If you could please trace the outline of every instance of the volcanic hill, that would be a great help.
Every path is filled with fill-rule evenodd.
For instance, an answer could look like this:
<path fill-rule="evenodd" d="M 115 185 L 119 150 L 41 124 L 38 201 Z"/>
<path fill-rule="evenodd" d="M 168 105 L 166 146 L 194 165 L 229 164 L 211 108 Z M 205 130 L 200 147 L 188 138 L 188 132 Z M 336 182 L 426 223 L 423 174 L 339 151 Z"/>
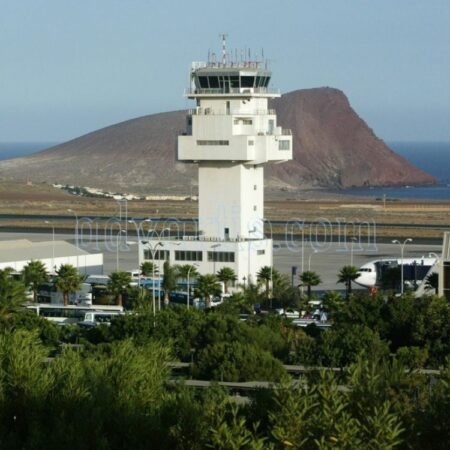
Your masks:
<path fill-rule="evenodd" d="M 357 186 L 406 185 L 431 184 L 436 181 L 433 177 L 415 167 L 387 147 L 355 112 L 343 92 L 332 88 L 316 88 L 290 92 L 273 101 L 271 106 L 277 110 L 278 122 L 283 128 L 291 128 L 293 135 L 293 160 L 284 164 L 270 165 L 266 170 L 266 187 L 270 192 L 284 188 L 295 190 L 312 186 L 341 188 Z M 186 111 L 175 111 L 141 117 L 107 127 L 32 155 L 0 162 L 0 179 L 7 180 L 29 179 L 33 181 L 43 181 L 82 186 L 96 187 L 113 191 L 146 194 L 188 194 L 197 183 L 197 166 L 176 162 L 176 137 L 184 131 Z"/>

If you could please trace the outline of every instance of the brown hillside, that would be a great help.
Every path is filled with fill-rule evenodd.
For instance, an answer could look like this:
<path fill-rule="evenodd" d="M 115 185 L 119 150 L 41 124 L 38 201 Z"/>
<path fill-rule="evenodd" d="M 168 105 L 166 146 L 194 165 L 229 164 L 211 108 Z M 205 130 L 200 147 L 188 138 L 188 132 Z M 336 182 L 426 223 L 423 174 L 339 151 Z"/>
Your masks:
<path fill-rule="evenodd" d="M 434 178 L 413 166 L 403 158 L 396 154 L 381 141 L 351 107 L 347 98 L 342 91 L 331 88 L 317 88 L 293 91 L 274 101 L 272 106 L 277 110 L 278 121 L 283 127 L 292 129 L 294 141 L 294 159 L 291 163 L 275 166 L 270 174 L 275 178 L 281 178 L 294 185 L 311 183 L 322 186 L 349 187 L 354 186 L 397 185 L 427 184 L 435 182 Z"/>
<path fill-rule="evenodd" d="M 0 178 L 6 180 L 27 179 L 102 188 L 114 191 L 151 194 L 160 193 L 189 193 L 197 178 L 196 166 L 176 162 L 176 138 L 185 128 L 185 111 L 176 111 L 137 118 L 102 129 L 30 156 L 0 162 Z M 291 128 L 294 136 L 294 161 L 267 168 L 268 189 L 276 190 L 282 187 L 297 189 L 304 186 L 344 187 L 369 185 L 426 184 L 436 181 L 432 177 L 416 168 L 390 150 L 353 110 L 344 94 L 339 90 L 327 88 L 292 91 L 273 102 L 278 114 L 278 123 L 285 128 Z"/>

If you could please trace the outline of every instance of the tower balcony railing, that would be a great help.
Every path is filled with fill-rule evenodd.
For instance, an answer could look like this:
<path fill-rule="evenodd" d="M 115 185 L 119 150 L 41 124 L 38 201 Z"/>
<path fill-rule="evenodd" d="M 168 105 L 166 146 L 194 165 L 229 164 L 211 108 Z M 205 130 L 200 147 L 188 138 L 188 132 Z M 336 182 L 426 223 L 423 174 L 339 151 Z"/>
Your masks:
<path fill-rule="evenodd" d="M 281 95 L 279 89 L 270 88 L 264 87 L 234 88 L 226 87 L 221 88 L 189 88 L 185 90 L 185 96 L 208 95 L 212 96 L 221 95 L 233 95 L 240 96 L 248 94 L 250 95 L 255 94 Z"/>
<path fill-rule="evenodd" d="M 197 108 L 188 110 L 188 115 L 229 115 L 243 116 L 266 115 L 276 115 L 275 109 L 257 109 L 249 111 L 241 112 L 243 111 L 227 110 L 217 110 L 209 108 Z"/>

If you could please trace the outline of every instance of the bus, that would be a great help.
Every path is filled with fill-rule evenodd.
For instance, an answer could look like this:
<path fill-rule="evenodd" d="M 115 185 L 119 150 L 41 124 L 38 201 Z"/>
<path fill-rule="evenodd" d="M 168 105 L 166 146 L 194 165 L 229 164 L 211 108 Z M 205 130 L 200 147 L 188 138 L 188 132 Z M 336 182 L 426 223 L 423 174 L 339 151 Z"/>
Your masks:
<path fill-rule="evenodd" d="M 35 304 L 29 304 L 25 305 L 26 309 L 33 311 L 39 316 L 41 316 L 59 325 L 74 324 L 86 321 L 86 315 L 95 312 L 102 312 L 110 314 L 119 314 L 123 313 L 123 307 L 116 305 L 95 305 L 91 306 L 69 305 L 68 306 L 53 304 L 46 304 L 39 303 Z"/>
<path fill-rule="evenodd" d="M 115 311 L 94 311 L 90 312 L 87 312 L 83 321 L 79 322 L 78 324 L 80 327 L 89 328 L 97 326 L 103 324 L 108 326 L 111 324 L 111 320 L 118 316 L 123 314 L 123 312 Z"/>

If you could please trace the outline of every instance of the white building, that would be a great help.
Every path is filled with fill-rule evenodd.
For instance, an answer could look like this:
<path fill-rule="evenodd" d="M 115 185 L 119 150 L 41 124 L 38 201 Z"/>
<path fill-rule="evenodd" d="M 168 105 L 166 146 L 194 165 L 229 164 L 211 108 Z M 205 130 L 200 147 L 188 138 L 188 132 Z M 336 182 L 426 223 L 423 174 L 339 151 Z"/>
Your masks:
<path fill-rule="evenodd" d="M 140 243 L 140 264 L 145 260 L 161 261 L 168 259 L 171 264 L 196 264 L 200 273 L 215 273 L 223 267 L 230 267 L 235 270 L 239 283 L 255 282 L 257 273 L 262 266 L 272 266 L 272 240 L 264 238 L 264 164 L 279 163 L 292 159 L 292 138 L 290 130 L 284 130 L 277 124 L 275 111 L 268 108 L 268 100 L 281 95 L 269 87 L 271 73 L 262 61 L 231 61 L 224 49 L 222 62 L 218 63 L 212 58 L 206 63 L 193 63 L 191 71 L 191 87 L 186 94 L 189 99 L 195 100 L 196 106 L 188 113 L 186 133 L 178 137 L 178 161 L 199 165 L 199 228 L 196 236 L 175 241 L 167 239 L 151 239 Z"/>
<path fill-rule="evenodd" d="M 78 268 L 81 274 L 99 274 L 103 273 L 103 253 L 91 254 L 65 241 L 58 241 L 34 242 L 24 239 L 16 240 L 0 241 L 0 269 L 4 269 L 10 267 L 19 272 L 32 260 L 39 260 L 45 265 L 48 272 L 53 274 L 62 264 L 70 264 Z"/>

